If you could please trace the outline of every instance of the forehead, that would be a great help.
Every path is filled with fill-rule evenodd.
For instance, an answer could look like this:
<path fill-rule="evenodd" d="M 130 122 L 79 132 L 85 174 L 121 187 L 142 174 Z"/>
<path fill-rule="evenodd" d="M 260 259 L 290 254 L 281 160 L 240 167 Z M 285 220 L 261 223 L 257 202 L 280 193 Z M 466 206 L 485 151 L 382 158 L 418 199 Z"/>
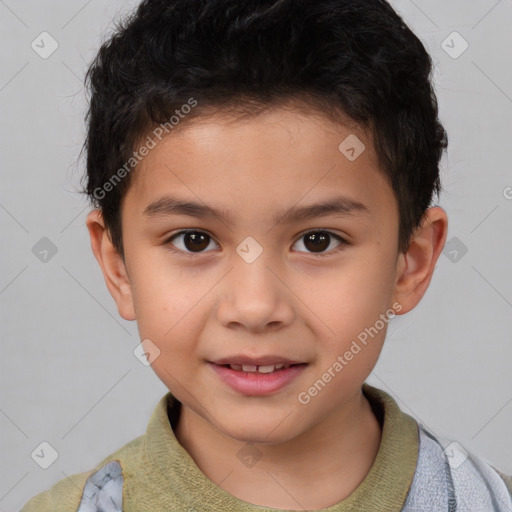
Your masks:
<path fill-rule="evenodd" d="M 372 209 L 394 208 L 394 195 L 379 167 L 370 132 L 350 121 L 337 123 L 316 112 L 287 108 L 274 108 L 254 116 L 238 117 L 220 113 L 184 121 L 179 129 L 165 137 L 141 162 L 136 169 L 125 201 L 143 212 L 149 205 L 169 195 L 177 195 L 222 208 L 228 214 L 232 210 L 239 219 L 242 211 L 248 219 L 258 211 L 259 219 L 263 212 L 275 220 L 276 211 L 292 204 L 323 200 L 337 192 L 353 202 L 363 203 Z"/>

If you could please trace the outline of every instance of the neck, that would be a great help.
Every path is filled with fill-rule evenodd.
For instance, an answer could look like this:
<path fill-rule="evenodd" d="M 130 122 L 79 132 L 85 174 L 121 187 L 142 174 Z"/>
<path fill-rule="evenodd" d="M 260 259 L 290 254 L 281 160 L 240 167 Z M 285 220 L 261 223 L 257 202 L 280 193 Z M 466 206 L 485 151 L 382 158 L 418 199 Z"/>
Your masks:
<path fill-rule="evenodd" d="M 282 443 L 274 444 L 247 444 L 231 437 L 218 430 L 195 412 L 183 405 L 175 432 L 177 439 L 193 459 L 201 471 L 213 482 L 227 492 L 242 500 L 257 505 L 292 510 L 316 510 L 328 507 L 345 499 L 358 487 L 370 470 L 379 449 L 381 437 L 380 425 L 363 393 L 359 390 L 348 402 L 301 435 Z M 240 450 L 249 457 L 247 465 L 240 464 Z M 312 481 L 315 492 L 311 493 Z"/>

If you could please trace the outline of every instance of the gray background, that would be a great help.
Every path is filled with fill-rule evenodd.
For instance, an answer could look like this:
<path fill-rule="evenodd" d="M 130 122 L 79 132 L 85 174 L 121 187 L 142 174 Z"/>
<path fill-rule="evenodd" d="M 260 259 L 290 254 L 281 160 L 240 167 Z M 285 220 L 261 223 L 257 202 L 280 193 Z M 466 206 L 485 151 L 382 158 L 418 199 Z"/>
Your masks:
<path fill-rule="evenodd" d="M 77 161 L 84 135 L 85 98 L 82 83 L 84 72 L 115 16 L 137 5 L 136 1 L 65 0 L 29 1 L 0 0 L 1 65 L 0 70 L 0 155 L 1 159 L 0 222 L 2 233 L 0 292 L 2 356 L 0 360 L 1 397 L 0 402 L 0 511 L 18 510 L 29 498 L 71 474 L 90 470 L 103 458 L 142 433 L 158 400 L 168 389 L 132 354 L 139 341 L 135 323 L 124 322 L 118 315 L 90 249 L 84 222 L 88 205 L 77 191 L 84 164 Z M 403 410 L 433 430 L 485 458 L 506 473 L 512 474 L 512 374 L 510 367 L 512 352 L 512 175 L 510 157 L 512 127 L 511 0 L 477 0 L 395 0 L 391 3 L 424 42 L 436 63 L 435 81 L 439 98 L 441 118 L 449 134 L 450 148 L 443 164 L 444 193 L 439 204 L 447 210 L 450 221 L 448 250 L 441 256 L 430 289 L 416 310 L 392 321 L 384 351 L 368 382 L 391 393 Z M 59 458 L 47 469 L 42 469 L 30 455 L 45 440 L 57 450 Z M 58 42 L 58 49 L 44 60 L 30 45 L 45 30 Z M 54 254 L 42 237 L 47 237 L 58 251 Z M 52 48 L 47 38 L 39 52 Z M 463 41 L 454 30 L 470 45 L 462 55 Z"/>

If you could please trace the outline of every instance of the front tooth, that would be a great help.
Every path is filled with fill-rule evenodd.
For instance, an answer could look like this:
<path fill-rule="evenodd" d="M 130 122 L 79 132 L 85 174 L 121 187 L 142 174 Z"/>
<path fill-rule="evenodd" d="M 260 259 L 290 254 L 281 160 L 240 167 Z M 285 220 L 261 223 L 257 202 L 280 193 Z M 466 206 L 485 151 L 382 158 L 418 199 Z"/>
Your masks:
<path fill-rule="evenodd" d="M 258 372 L 263 373 L 270 373 L 274 371 L 275 370 L 275 366 L 273 365 L 269 365 L 271 366 L 258 366 Z"/>
<path fill-rule="evenodd" d="M 258 367 L 255 365 L 242 365 L 242 370 L 245 372 L 256 372 Z"/>
<path fill-rule="evenodd" d="M 230 364 L 231 369 L 239 371 L 242 370 L 242 366 L 240 365 L 238 365 Z"/>
<path fill-rule="evenodd" d="M 284 366 L 284 364 L 276 364 L 275 367 L 276 370 L 282 369 Z"/>

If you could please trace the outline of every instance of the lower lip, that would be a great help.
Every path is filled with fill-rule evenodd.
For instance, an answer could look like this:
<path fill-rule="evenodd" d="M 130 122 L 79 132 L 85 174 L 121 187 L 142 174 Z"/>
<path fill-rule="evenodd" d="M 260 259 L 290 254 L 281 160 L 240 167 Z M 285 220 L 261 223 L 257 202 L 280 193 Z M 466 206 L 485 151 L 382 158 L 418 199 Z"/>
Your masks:
<path fill-rule="evenodd" d="M 259 396 L 275 393 L 283 388 L 299 375 L 305 368 L 307 364 L 293 365 L 286 369 L 283 369 L 266 374 L 257 372 L 246 372 L 234 370 L 228 367 L 210 363 L 209 364 L 221 379 L 225 383 L 234 390 L 244 395 Z"/>

